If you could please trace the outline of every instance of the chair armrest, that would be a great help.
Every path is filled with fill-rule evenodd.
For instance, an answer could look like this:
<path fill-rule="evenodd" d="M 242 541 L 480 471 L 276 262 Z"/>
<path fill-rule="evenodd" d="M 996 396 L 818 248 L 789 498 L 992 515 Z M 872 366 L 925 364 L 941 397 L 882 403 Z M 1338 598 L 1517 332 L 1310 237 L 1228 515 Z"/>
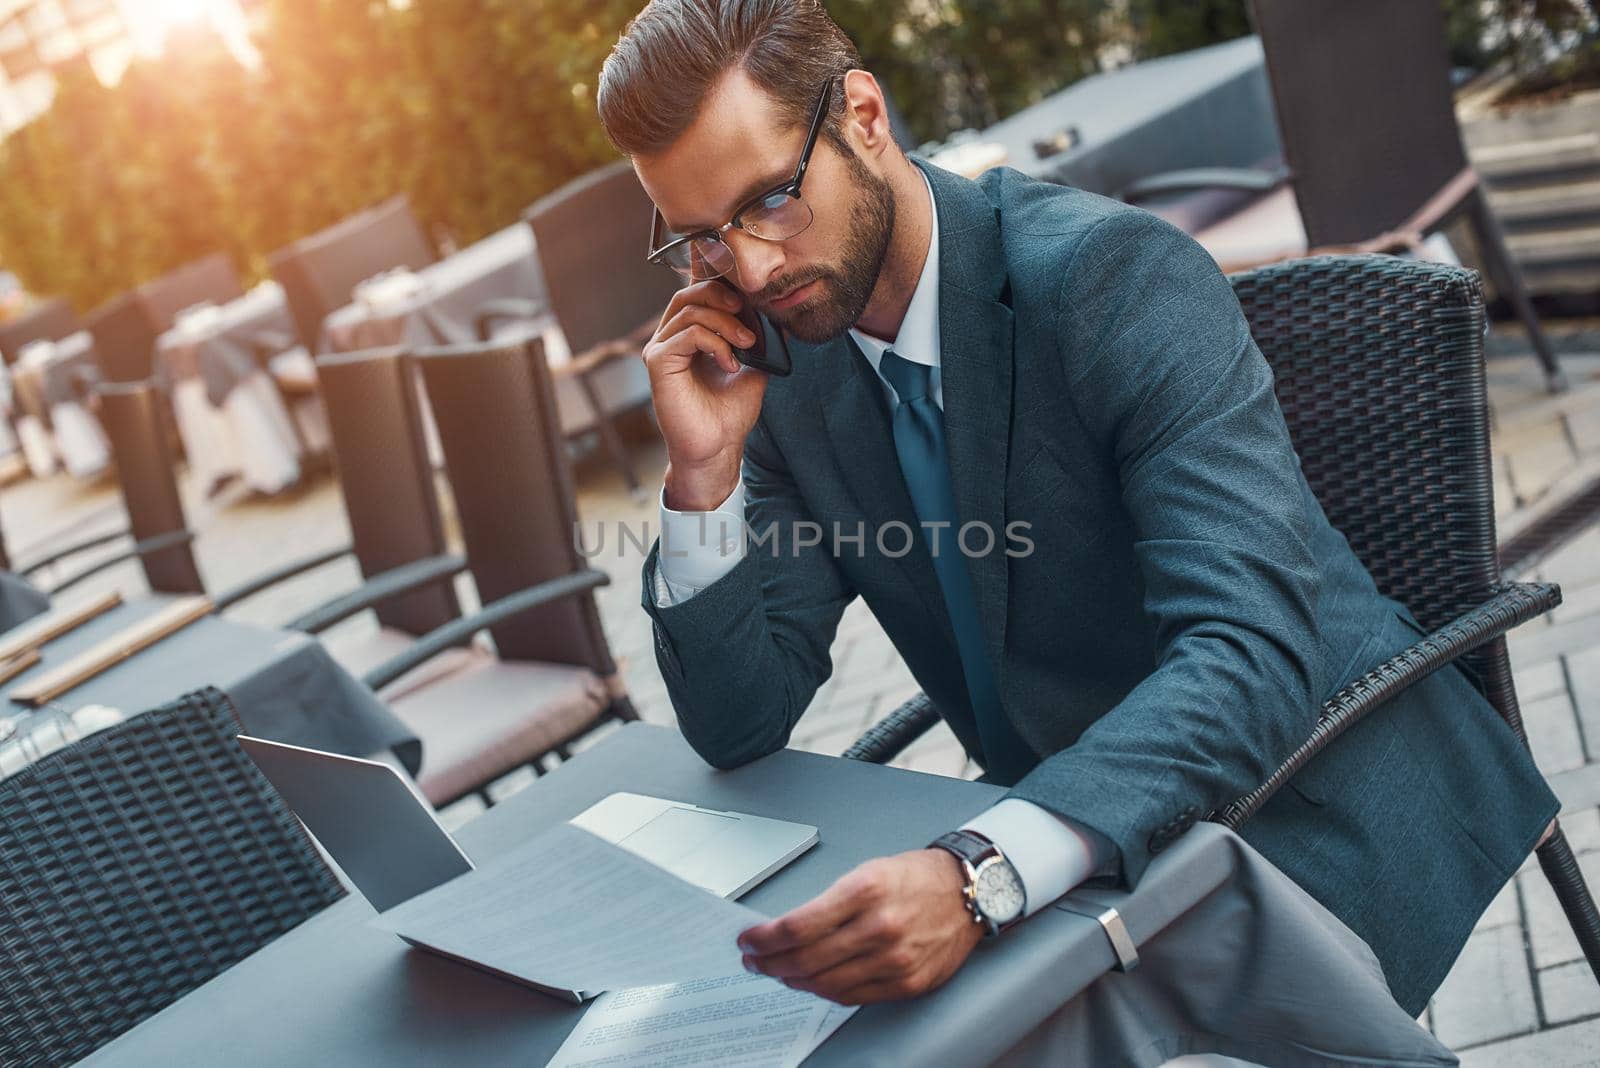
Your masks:
<path fill-rule="evenodd" d="M 143 557 L 192 543 L 195 536 L 191 530 L 184 529 L 155 536 L 136 543 L 127 550 L 106 559 L 98 561 L 53 587 L 50 592 L 52 596 L 66 590 L 82 581 L 111 567 L 137 557 Z"/>
<path fill-rule="evenodd" d="M 214 611 L 220 612 L 243 600 L 293 577 L 335 561 L 354 552 L 353 545 L 348 544 L 288 564 L 265 573 L 220 594 L 213 598 Z"/>
<path fill-rule="evenodd" d="M 1193 168 L 1162 173 L 1139 179 L 1121 191 L 1118 198 L 1127 203 L 1135 204 L 1161 196 L 1215 189 L 1260 193 L 1270 192 L 1290 179 L 1290 172 L 1287 165 L 1268 170 L 1245 168 Z"/>
<path fill-rule="evenodd" d="M 423 636 L 404 652 L 379 665 L 364 675 L 362 681 L 376 692 L 404 674 L 447 649 L 462 645 L 479 632 L 528 611 L 567 597 L 585 593 L 610 583 L 609 575 L 592 569 L 584 569 L 514 593 L 495 601 L 479 610 L 443 625 Z"/>
<path fill-rule="evenodd" d="M 99 546 L 131 536 L 127 529 L 93 536 L 53 552 L 47 556 L 17 568 L 16 573 L 26 577 L 66 558 Z"/>
<path fill-rule="evenodd" d="M 1552 584 L 1515 583 L 1502 586 L 1488 601 L 1410 646 L 1341 690 L 1323 705 L 1311 736 L 1259 787 L 1207 817 L 1236 831 L 1311 758 L 1365 716 L 1417 682 L 1465 654 L 1501 636 L 1517 626 L 1552 609 L 1562 601 L 1559 587 Z"/>
<path fill-rule="evenodd" d="M 940 720 L 940 714 L 925 693 L 918 693 L 868 730 L 841 755 L 845 758 L 883 764 L 893 759 Z"/>
<path fill-rule="evenodd" d="M 411 562 L 373 576 L 354 591 L 336 598 L 304 614 L 287 624 L 286 628 L 316 634 L 350 617 L 400 595 L 452 578 L 467 568 L 464 558 L 454 555 L 438 555 Z"/>
<path fill-rule="evenodd" d="M 538 302 L 525 298 L 501 298 L 485 302 L 477 307 L 474 316 L 474 329 L 476 337 L 481 341 L 490 341 L 494 324 L 500 320 L 511 321 L 533 320 L 541 318 L 548 314 L 548 309 Z"/>

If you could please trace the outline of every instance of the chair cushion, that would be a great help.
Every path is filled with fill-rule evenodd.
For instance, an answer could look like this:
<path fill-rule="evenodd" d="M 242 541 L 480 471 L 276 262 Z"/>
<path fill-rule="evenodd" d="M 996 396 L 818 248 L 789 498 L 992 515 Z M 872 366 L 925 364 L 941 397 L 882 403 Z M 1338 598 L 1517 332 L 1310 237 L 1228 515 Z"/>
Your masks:
<path fill-rule="evenodd" d="M 480 651 L 474 663 L 427 685 L 399 694 L 386 689 L 383 695 L 394 711 L 422 740 L 423 762 L 417 785 L 430 802 L 438 806 L 480 787 L 583 733 L 604 715 L 610 700 L 604 683 L 588 668 L 532 662 L 506 662 Z"/>
<path fill-rule="evenodd" d="M 358 678 L 409 648 L 417 640 L 414 636 L 397 628 L 380 626 L 374 629 L 346 632 L 349 628 L 340 628 L 323 636 L 323 643 L 337 663 Z M 448 650 L 430 659 L 397 679 L 384 689 L 382 696 L 387 700 L 392 700 L 411 691 L 431 684 L 466 667 L 476 664 L 484 654 L 476 649 L 461 648 Z"/>

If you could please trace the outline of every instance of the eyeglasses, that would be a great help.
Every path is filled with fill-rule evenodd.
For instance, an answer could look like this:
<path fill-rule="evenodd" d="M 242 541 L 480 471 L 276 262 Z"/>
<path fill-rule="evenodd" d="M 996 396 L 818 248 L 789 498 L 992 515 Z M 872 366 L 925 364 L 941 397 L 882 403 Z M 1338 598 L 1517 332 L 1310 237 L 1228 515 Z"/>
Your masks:
<path fill-rule="evenodd" d="M 821 93 L 797 167 L 788 181 L 744 203 L 725 225 L 678 236 L 668 229 L 658 209 L 653 211 L 648 261 L 664 264 L 690 280 L 699 281 L 722 276 L 736 270 L 736 258 L 722 235 L 736 227 L 761 240 L 782 241 L 795 237 L 809 228 L 814 218 L 811 208 L 801 197 L 801 185 L 831 101 L 832 83 L 831 78 Z"/>

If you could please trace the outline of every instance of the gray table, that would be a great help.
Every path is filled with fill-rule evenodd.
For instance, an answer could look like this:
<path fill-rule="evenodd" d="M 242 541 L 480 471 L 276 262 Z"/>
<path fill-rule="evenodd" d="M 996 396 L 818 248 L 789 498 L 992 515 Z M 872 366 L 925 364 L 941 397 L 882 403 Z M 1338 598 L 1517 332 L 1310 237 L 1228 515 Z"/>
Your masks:
<path fill-rule="evenodd" d="M 1085 79 L 981 132 L 977 140 L 1000 143 L 1009 153 L 1005 164 L 1038 178 L 1112 196 L 1138 178 L 1191 167 L 1251 167 L 1281 153 L 1261 45 L 1257 37 L 1246 38 L 1140 63 Z M 1035 153 L 1034 141 L 1051 138 L 1071 125 L 1079 130 L 1082 142 L 1075 148 L 1042 158 Z"/>
<path fill-rule="evenodd" d="M 49 597 L 26 580 L 10 571 L 0 571 L 0 633 L 46 611 L 50 603 Z"/>
<path fill-rule="evenodd" d="M 1135 895 L 1112 895 L 1146 960 L 1130 974 L 1114 973 L 1111 945 L 1096 920 L 1059 908 L 1048 908 L 977 951 L 951 983 L 919 1001 L 864 1008 L 812 1056 L 807 1065 L 959 1065 L 992 1063 L 1152 1067 L 1181 1052 L 1215 1050 L 1273 1065 L 1448 1065 L 1455 1059 L 1393 1004 L 1366 947 L 1233 835 L 1209 824 L 1195 829 L 1155 861 Z M 180 1049 L 186 1061 L 246 1066 L 309 1064 L 372 1065 L 540 1065 L 560 1044 L 583 1011 L 466 967 L 409 948 L 369 923 L 371 906 L 352 895 L 104 1047 L 86 1065 L 164 1064 Z M 463 828 L 457 838 L 481 864 L 619 788 L 818 825 L 822 843 L 746 897 L 747 904 L 772 916 L 805 901 L 864 859 L 917 847 L 990 804 L 1003 791 L 983 784 L 786 751 L 730 773 L 706 768 L 675 732 L 637 723 L 621 730 Z M 1090 891 L 1064 903 L 1082 909 Z"/>
<path fill-rule="evenodd" d="M 478 309 L 490 300 L 516 298 L 531 300 L 542 309 L 548 301 L 532 232 L 526 224 L 519 223 L 495 233 L 438 262 L 414 272 L 425 282 L 425 289 L 415 298 L 378 311 L 357 301 L 333 312 L 325 319 L 319 352 L 344 352 L 398 345 L 416 347 L 476 341 L 475 320 Z"/>
<path fill-rule="evenodd" d="M 17 364 L 12 367 L 13 384 L 18 412 L 34 416 L 47 428 L 51 426 L 49 412 L 56 405 L 75 402 L 78 398 L 82 381 L 98 378 L 98 370 L 92 336 L 86 331 L 79 331 L 55 343 L 55 353 L 43 364 Z"/>
<path fill-rule="evenodd" d="M 295 325 L 281 286 L 270 281 L 219 307 L 217 320 L 201 331 L 177 326 L 162 333 L 155 343 L 155 362 L 158 376 L 167 384 L 197 377 L 205 384 L 207 398 L 213 407 L 220 407 L 235 387 L 262 370 L 253 344 L 257 335 L 268 331 L 294 339 Z"/>
<path fill-rule="evenodd" d="M 208 616 L 58 697 L 51 707 L 70 711 L 89 705 L 106 705 L 130 714 L 147 711 L 209 684 L 229 694 L 247 730 L 267 738 L 361 757 L 392 749 L 412 774 L 421 766 L 421 741 L 373 693 L 341 668 L 315 639 L 302 633 L 282 631 Z M 42 662 L 3 686 L 7 692 L 160 609 L 170 598 L 156 595 L 123 604 L 42 647 Z M 0 716 L 23 716 L 18 732 L 27 730 L 30 710 L 8 700 L 0 704 Z"/>

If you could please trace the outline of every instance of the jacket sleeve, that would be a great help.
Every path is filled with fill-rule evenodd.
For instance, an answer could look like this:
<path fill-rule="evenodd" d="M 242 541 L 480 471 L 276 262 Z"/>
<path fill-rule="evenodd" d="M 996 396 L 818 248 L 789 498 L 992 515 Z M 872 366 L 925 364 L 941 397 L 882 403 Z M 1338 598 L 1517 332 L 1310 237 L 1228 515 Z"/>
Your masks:
<path fill-rule="evenodd" d="M 644 607 L 653 619 L 657 659 L 684 736 L 700 756 L 713 766 L 731 769 L 784 747 L 796 722 L 832 669 L 829 652 L 841 615 L 856 594 L 830 553 L 827 540 L 806 535 L 807 524 L 815 526 L 777 447 L 759 420 L 746 443 L 743 463 L 748 541 L 744 558 L 726 574 L 688 599 L 669 606 L 658 605 L 655 593 L 661 543 L 653 548 L 644 565 Z"/>
<path fill-rule="evenodd" d="M 1011 792 L 1102 833 L 1117 846 L 1126 884 L 1135 883 L 1154 855 L 1198 818 L 1259 784 L 1311 731 L 1327 679 L 1315 625 L 1320 570 L 1310 548 L 1311 499 L 1305 492 L 1268 366 L 1255 345 L 1231 287 L 1207 254 L 1183 233 L 1144 212 L 1121 211 L 1101 221 L 1082 239 L 1065 273 L 1057 327 L 1061 352 L 1073 354 L 1068 399 L 1118 468 L 1123 503 L 1136 531 L 1134 550 L 1156 639 L 1155 670 L 1068 748 L 1045 760 Z"/>

